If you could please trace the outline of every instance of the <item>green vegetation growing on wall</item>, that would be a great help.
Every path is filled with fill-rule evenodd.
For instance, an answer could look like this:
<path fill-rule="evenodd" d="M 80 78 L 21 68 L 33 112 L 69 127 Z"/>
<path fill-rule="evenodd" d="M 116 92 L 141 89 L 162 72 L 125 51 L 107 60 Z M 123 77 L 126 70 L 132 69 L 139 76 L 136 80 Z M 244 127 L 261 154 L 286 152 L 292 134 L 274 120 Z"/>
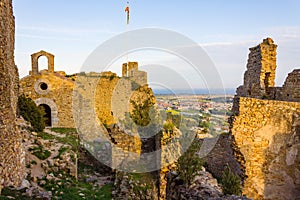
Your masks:
<path fill-rule="evenodd" d="M 224 194 L 228 194 L 231 195 L 235 194 L 236 195 L 240 195 L 242 190 L 241 189 L 241 183 L 240 185 L 241 180 L 240 180 L 239 176 L 235 175 L 231 170 L 228 164 L 225 168 L 223 173 L 221 182 Z"/>
<path fill-rule="evenodd" d="M 199 171 L 201 170 L 204 163 L 204 162 L 197 154 L 197 153 L 200 149 L 201 146 L 198 140 L 195 139 L 192 143 L 191 145 L 186 152 L 184 152 L 182 156 L 178 159 L 178 165 L 177 163 L 178 171 L 180 176 L 183 180 L 186 185 L 191 185 L 192 182 Z"/>
<path fill-rule="evenodd" d="M 131 104 L 133 105 L 133 110 L 131 113 L 131 117 L 132 119 L 137 125 L 142 126 L 147 126 L 151 121 L 150 115 L 149 112 L 152 105 L 153 107 L 153 104 L 150 99 L 146 99 L 144 102 L 140 103 L 131 100 Z"/>

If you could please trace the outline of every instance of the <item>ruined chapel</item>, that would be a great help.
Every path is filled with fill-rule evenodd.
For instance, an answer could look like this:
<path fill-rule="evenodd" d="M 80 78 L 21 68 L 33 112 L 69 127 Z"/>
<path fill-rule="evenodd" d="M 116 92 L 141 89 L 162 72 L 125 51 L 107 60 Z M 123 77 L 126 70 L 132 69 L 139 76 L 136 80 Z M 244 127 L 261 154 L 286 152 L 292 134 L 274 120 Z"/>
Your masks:
<path fill-rule="evenodd" d="M 31 55 L 32 69 L 29 73 L 30 74 L 20 80 L 20 93 L 34 100 L 37 105 L 44 108 L 47 127 L 66 127 L 70 128 L 75 127 L 72 110 L 73 102 L 73 92 L 78 76 L 83 77 L 88 77 L 87 81 L 97 83 L 97 91 L 95 95 L 95 109 L 101 122 L 107 125 L 115 123 L 120 116 L 115 115 L 120 112 L 124 113 L 129 111 L 129 100 L 132 94 L 138 87 L 143 86 L 147 87 L 147 73 L 138 69 L 138 62 L 131 62 L 123 64 L 122 69 L 122 77 L 118 77 L 114 72 L 104 72 L 98 73 L 94 72 L 69 75 L 62 71 L 55 71 L 54 66 L 54 55 L 45 51 L 41 51 Z M 48 69 L 39 70 L 38 61 L 41 56 L 47 57 L 48 63 Z M 118 103 L 119 107 L 117 108 L 118 112 L 114 114 L 112 111 L 112 101 L 113 95 Z M 133 83 L 136 83 L 136 87 L 132 87 Z"/>

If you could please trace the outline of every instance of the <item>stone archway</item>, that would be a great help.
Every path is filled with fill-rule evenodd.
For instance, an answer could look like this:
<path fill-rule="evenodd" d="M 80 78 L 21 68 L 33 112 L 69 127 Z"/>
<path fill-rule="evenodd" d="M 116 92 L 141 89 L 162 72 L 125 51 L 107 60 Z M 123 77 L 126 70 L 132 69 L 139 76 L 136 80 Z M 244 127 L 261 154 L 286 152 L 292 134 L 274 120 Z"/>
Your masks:
<path fill-rule="evenodd" d="M 53 100 L 46 98 L 38 98 L 40 99 L 36 99 L 35 102 L 37 106 L 41 106 L 40 105 L 44 107 L 45 108 L 49 107 L 50 111 L 48 110 L 49 114 L 48 112 L 48 117 L 50 117 L 49 121 L 51 121 L 51 125 L 49 126 L 54 127 L 56 127 L 58 124 L 58 111 L 57 106 L 54 102 Z M 47 124 L 46 125 L 47 127 Z"/>
<path fill-rule="evenodd" d="M 38 61 L 41 56 L 45 56 L 47 58 L 48 62 L 48 72 L 53 73 L 54 71 L 54 55 L 45 51 L 41 51 L 36 53 L 35 53 L 31 55 L 32 65 L 32 74 L 36 75 L 37 73 L 38 75 L 39 71 Z"/>

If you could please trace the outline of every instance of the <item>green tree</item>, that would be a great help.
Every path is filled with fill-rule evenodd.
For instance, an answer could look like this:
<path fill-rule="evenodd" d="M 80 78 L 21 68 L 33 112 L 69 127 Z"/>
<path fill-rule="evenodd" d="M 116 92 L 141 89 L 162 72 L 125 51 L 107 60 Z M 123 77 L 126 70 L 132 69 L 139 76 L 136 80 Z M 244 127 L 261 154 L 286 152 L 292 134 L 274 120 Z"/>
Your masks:
<path fill-rule="evenodd" d="M 178 172 L 180 176 L 183 180 L 184 182 L 187 186 L 191 184 L 195 177 L 202 168 L 204 162 L 197 154 L 197 153 L 200 149 L 201 146 L 198 140 L 195 139 L 190 146 L 187 151 L 183 153 L 183 154 L 178 160 L 178 165 L 177 163 L 178 171 Z"/>
<path fill-rule="evenodd" d="M 233 195 L 240 195 L 242 190 L 241 187 L 241 181 L 239 177 L 240 176 L 235 175 L 231 170 L 228 164 L 227 164 L 224 170 L 222 175 L 222 179 L 221 182 L 224 194 Z"/>
<path fill-rule="evenodd" d="M 27 98 L 23 95 L 21 95 L 18 99 L 18 107 L 19 113 L 26 121 L 30 122 L 33 129 L 33 131 L 38 131 L 36 132 L 42 131 L 45 127 L 45 122 L 43 116 L 44 116 L 44 112 L 42 108 L 37 107 L 33 100 L 31 98 Z"/>
<path fill-rule="evenodd" d="M 151 121 L 151 119 L 149 113 L 151 106 L 153 106 L 153 104 L 150 99 L 147 99 L 141 103 L 137 102 L 132 100 L 130 101 L 133 106 L 133 108 L 132 112 L 130 116 L 131 118 L 135 123 L 136 124 L 140 126 L 147 126 Z"/>

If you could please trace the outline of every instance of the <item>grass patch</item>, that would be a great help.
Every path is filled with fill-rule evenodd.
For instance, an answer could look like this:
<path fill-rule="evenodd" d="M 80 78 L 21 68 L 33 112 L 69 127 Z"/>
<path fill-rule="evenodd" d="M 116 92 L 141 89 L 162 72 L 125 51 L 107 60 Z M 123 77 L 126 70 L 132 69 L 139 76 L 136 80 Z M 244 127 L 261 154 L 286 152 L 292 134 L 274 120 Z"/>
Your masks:
<path fill-rule="evenodd" d="M 61 158 L 61 155 L 65 152 L 69 150 L 69 148 L 67 147 L 61 146 L 59 150 L 58 149 L 59 154 L 58 155 L 54 157 L 54 159 L 59 158 Z"/>
<path fill-rule="evenodd" d="M 40 160 L 44 160 L 50 157 L 51 156 L 51 152 L 48 150 L 44 150 L 42 146 L 39 146 L 35 147 L 28 149 L 33 152 L 31 153 L 40 159 Z"/>
<path fill-rule="evenodd" d="M 62 138 L 58 137 L 55 139 L 57 140 L 61 143 L 67 144 L 71 146 L 72 146 L 72 151 L 73 149 L 76 153 L 77 152 L 80 146 L 79 140 L 77 136 L 73 135 L 65 135 L 67 136 Z"/>
<path fill-rule="evenodd" d="M 38 131 L 37 136 L 43 138 L 41 139 L 48 140 L 55 139 L 55 136 L 52 135 L 44 132 L 39 132 Z"/>
<path fill-rule="evenodd" d="M 166 113 L 171 113 L 173 115 L 180 115 L 180 111 L 174 110 L 167 110 Z"/>
<path fill-rule="evenodd" d="M 77 132 L 75 128 L 51 128 L 50 130 L 54 132 L 63 134 L 74 133 L 75 132 L 76 133 Z"/>
<path fill-rule="evenodd" d="M 106 200 L 111 200 L 112 198 L 113 183 L 110 183 L 105 185 L 100 189 L 99 193 L 100 191 L 100 195 L 101 199 Z"/>
<path fill-rule="evenodd" d="M 12 199 L 7 197 L 7 196 L 14 197 L 15 200 L 29 200 L 33 199 L 22 195 L 25 191 L 25 189 L 19 191 L 8 188 L 3 188 L 0 196 L 0 200 L 10 200 Z"/>
<path fill-rule="evenodd" d="M 80 144 L 79 141 L 78 135 L 76 129 L 72 128 L 51 128 L 51 131 L 62 134 L 64 134 L 67 136 L 63 137 L 57 137 L 53 135 L 43 132 L 39 132 L 38 131 L 37 136 L 43 138 L 41 139 L 47 140 L 56 139 L 58 142 L 72 146 L 72 150 L 77 152 Z"/>
<path fill-rule="evenodd" d="M 108 184 L 104 186 L 101 188 L 97 188 L 93 187 L 92 183 L 87 183 L 83 181 L 77 181 L 73 178 L 69 178 L 68 180 L 64 179 L 65 180 L 55 181 L 46 181 L 46 186 L 45 184 L 44 188 L 49 191 L 52 191 L 53 197 L 60 199 L 71 200 L 80 200 L 84 198 L 85 199 L 104 199 L 108 200 L 113 198 L 112 197 L 111 192 L 112 192 L 113 184 Z"/>

